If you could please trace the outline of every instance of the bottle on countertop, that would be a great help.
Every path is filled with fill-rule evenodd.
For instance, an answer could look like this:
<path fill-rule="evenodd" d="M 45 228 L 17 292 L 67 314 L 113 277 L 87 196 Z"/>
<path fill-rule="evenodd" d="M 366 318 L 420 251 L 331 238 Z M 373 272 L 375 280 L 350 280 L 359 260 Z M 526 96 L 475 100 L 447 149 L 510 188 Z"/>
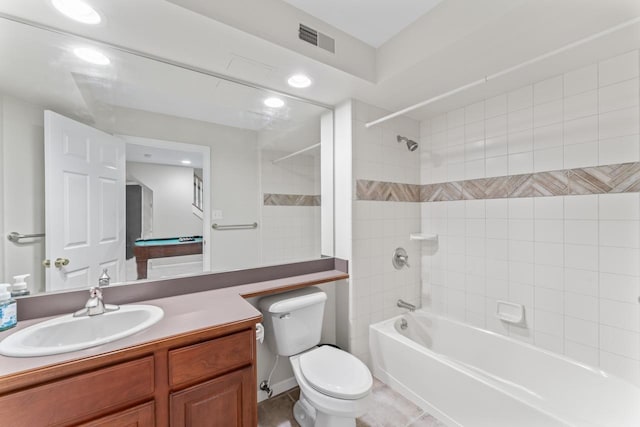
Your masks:
<path fill-rule="evenodd" d="M 17 322 L 17 305 L 16 301 L 12 298 L 9 290 L 10 284 L 0 284 L 0 331 L 2 331 L 16 326 Z"/>
<path fill-rule="evenodd" d="M 26 280 L 31 274 L 24 274 L 22 275 L 18 275 L 13 277 L 14 279 L 14 283 L 11 289 L 11 297 L 20 297 L 29 295 L 30 293 L 27 286 Z"/>

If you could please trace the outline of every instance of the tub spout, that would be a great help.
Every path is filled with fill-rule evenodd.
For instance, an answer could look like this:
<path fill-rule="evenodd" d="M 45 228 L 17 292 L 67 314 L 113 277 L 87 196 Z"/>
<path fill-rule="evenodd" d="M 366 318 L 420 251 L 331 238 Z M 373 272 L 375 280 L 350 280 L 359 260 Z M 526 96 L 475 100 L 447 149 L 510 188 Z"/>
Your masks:
<path fill-rule="evenodd" d="M 408 309 L 411 312 L 415 311 L 416 307 L 415 305 L 409 303 L 404 301 L 401 299 L 400 298 L 397 302 L 397 306 L 399 307 Z"/>

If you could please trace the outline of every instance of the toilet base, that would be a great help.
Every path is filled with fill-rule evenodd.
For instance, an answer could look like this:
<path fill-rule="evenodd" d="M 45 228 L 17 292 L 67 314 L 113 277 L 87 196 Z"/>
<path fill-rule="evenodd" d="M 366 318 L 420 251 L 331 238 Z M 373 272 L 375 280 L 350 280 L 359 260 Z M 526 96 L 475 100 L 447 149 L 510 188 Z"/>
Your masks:
<path fill-rule="evenodd" d="M 314 408 L 308 401 L 302 392 L 300 394 L 300 398 L 294 405 L 293 412 L 295 420 L 299 423 L 301 427 L 356 427 L 355 417 L 341 417 L 324 413 Z"/>

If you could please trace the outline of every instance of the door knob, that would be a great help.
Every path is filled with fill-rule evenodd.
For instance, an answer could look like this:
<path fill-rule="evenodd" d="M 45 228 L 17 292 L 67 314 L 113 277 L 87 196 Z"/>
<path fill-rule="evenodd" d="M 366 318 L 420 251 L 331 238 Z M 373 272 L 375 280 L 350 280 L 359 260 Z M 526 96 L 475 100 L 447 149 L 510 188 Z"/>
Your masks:
<path fill-rule="evenodd" d="M 51 264 L 51 261 L 48 259 L 46 259 L 42 261 L 42 265 L 46 268 L 50 268 Z"/>
<path fill-rule="evenodd" d="M 55 267 L 59 269 L 69 264 L 69 259 L 63 258 L 57 258 L 54 263 Z"/>

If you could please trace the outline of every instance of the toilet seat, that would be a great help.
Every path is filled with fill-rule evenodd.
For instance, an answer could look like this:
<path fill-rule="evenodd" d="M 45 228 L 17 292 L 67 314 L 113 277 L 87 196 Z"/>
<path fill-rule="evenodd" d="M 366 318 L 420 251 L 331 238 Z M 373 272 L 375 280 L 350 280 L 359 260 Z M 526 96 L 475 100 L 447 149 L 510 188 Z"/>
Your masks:
<path fill-rule="evenodd" d="M 340 399 L 353 400 L 363 398 L 369 394 L 373 383 L 371 374 L 366 365 L 354 356 L 346 352 L 330 346 L 322 346 L 302 354 L 299 357 L 300 370 L 305 379 L 313 389 L 323 394 Z"/>

